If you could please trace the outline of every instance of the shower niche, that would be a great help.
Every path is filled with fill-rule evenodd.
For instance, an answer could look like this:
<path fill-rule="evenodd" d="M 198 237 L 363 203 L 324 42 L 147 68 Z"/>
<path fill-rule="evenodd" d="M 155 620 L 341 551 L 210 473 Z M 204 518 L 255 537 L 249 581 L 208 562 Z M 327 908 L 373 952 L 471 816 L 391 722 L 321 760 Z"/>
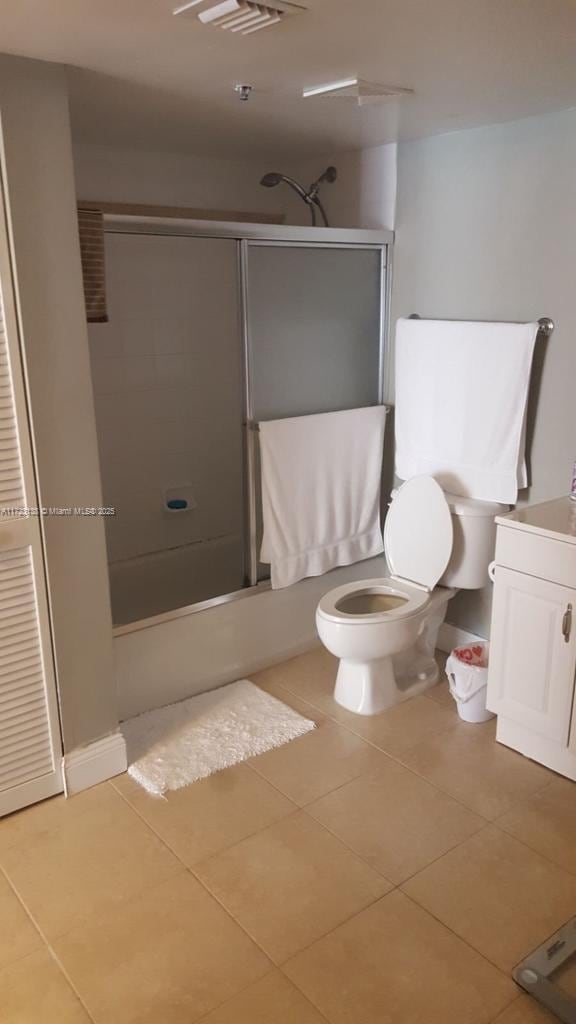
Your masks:
<path fill-rule="evenodd" d="M 186 614 L 267 588 L 268 567 L 258 562 L 261 537 L 257 421 L 382 403 L 386 376 L 385 326 L 389 233 L 259 226 L 233 225 L 158 220 L 153 222 L 110 216 L 104 218 L 108 323 L 89 325 L 90 345 L 104 503 L 116 510 L 105 522 L 114 626 L 137 627 L 155 618 Z"/>

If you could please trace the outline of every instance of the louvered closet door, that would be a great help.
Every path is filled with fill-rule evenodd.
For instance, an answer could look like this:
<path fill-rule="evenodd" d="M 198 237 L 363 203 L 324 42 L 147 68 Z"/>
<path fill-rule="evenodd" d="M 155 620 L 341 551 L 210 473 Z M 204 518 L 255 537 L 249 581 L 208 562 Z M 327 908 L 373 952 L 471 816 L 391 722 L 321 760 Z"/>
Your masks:
<path fill-rule="evenodd" d="M 3 207 L 0 216 L 0 816 L 62 791 L 61 748 L 39 517 L 27 515 L 21 510 L 38 507 L 33 468 L 4 215 Z"/>

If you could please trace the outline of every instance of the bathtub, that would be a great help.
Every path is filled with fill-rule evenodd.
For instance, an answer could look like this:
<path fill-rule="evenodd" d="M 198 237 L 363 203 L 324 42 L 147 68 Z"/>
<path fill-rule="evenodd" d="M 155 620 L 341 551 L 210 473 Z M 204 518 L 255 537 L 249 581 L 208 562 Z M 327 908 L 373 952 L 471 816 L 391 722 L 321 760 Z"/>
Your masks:
<path fill-rule="evenodd" d="M 124 719 L 145 711 L 198 694 L 304 652 L 319 643 L 315 627 L 315 611 L 319 598 L 331 588 L 350 581 L 388 575 L 384 555 L 336 570 L 322 576 L 310 578 L 282 590 L 245 591 L 245 596 L 201 610 L 183 608 L 159 621 L 142 621 L 114 628 L 114 638 L 120 718 Z"/>

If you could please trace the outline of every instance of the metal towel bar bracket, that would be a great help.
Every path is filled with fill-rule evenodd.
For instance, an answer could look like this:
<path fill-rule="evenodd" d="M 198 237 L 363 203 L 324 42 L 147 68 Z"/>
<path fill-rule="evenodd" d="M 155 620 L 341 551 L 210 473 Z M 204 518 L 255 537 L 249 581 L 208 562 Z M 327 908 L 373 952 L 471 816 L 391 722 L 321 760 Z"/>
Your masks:
<path fill-rule="evenodd" d="M 539 329 L 539 334 L 545 337 L 549 337 L 552 333 L 555 325 L 552 319 L 548 317 L 542 317 L 538 319 Z M 418 313 L 412 313 L 409 317 L 409 319 L 423 319 Z"/>

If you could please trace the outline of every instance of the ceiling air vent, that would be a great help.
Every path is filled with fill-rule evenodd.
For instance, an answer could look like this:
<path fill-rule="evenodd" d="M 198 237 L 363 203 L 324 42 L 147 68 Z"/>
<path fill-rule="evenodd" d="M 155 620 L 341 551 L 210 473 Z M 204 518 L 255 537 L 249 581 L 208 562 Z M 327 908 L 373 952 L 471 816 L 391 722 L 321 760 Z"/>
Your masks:
<path fill-rule="evenodd" d="M 248 35 L 267 27 L 279 24 L 288 16 L 302 12 L 306 9 L 298 4 L 287 3 L 282 0 L 273 0 L 273 3 L 257 3 L 252 0 L 220 0 L 216 3 L 212 0 L 190 0 L 174 9 L 173 15 L 193 15 L 202 23 L 244 35 Z"/>

